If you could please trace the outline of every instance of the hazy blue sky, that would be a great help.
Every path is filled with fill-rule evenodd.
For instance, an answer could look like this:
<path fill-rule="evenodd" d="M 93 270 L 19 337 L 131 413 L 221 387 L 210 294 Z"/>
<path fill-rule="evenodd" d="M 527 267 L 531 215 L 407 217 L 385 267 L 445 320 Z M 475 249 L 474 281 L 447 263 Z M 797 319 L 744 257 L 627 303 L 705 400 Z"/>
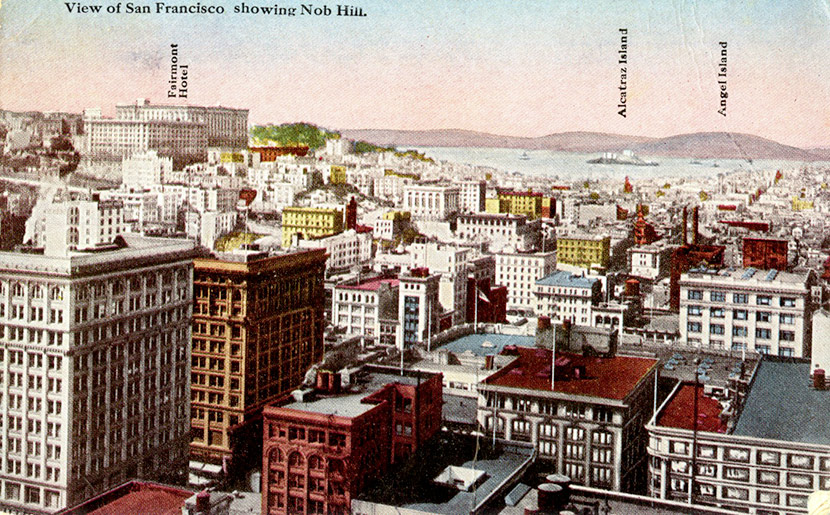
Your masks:
<path fill-rule="evenodd" d="M 331 128 L 459 128 L 513 135 L 536 136 L 573 129 L 657 136 L 698 131 L 732 131 L 753 133 L 797 146 L 830 145 L 830 82 L 830 10 L 819 1 L 621 1 L 605 0 L 583 1 L 353 1 L 369 15 L 363 18 L 294 16 L 284 17 L 232 14 L 236 0 L 201 0 L 202 5 L 223 5 L 225 15 L 127 15 L 122 1 L 122 14 L 69 14 L 63 0 L 3 0 L 0 13 L 0 108 L 74 111 L 97 106 L 111 113 L 114 104 L 142 97 L 165 103 L 170 69 L 170 43 L 178 44 L 180 61 L 190 65 L 189 103 L 251 108 L 251 123 L 309 121 Z M 628 28 L 628 117 L 618 116 L 620 66 L 617 62 L 621 27 Z M 720 58 L 719 41 L 728 42 L 728 116 L 718 115 L 717 65 Z M 193 5 L 195 0 L 171 0 L 168 5 Z M 249 0 L 246 5 L 273 6 L 274 2 Z M 112 7 L 116 0 L 82 2 Z M 137 1 L 133 4 L 155 6 L 155 2 Z M 300 3 L 278 3 L 286 7 L 300 7 Z"/>

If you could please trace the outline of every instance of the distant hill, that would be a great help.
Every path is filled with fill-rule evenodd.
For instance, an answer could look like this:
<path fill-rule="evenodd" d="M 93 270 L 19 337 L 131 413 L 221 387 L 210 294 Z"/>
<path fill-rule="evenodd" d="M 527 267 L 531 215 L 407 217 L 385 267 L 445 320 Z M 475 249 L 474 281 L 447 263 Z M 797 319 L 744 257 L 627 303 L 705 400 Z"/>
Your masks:
<path fill-rule="evenodd" d="M 397 130 L 348 129 L 340 131 L 343 137 L 370 142 L 376 145 L 398 147 L 460 147 L 513 148 L 531 150 L 546 150 L 591 153 L 606 152 L 616 152 L 629 149 L 642 156 L 657 156 L 726 159 L 772 159 L 805 161 L 830 160 L 830 149 L 805 149 L 784 145 L 771 140 L 748 134 L 720 132 L 711 132 L 684 134 L 663 138 L 653 138 L 589 132 L 567 132 L 532 138 L 505 136 L 456 129 L 419 131 Z"/>
<path fill-rule="evenodd" d="M 784 145 L 771 140 L 748 134 L 720 132 L 706 132 L 700 133 L 684 134 L 661 139 L 635 146 L 633 150 L 638 154 L 677 157 L 738 159 L 773 159 L 807 161 L 820 160 L 821 156 L 800 148 Z"/>
<path fill-rule="evenodd" d="M 578 152 L 595 152 L 613 148 L 630 148 L 637 144 L 653 141 L 654 138 L 628 136 L 612 134 L 585 132 L 568 132 L 533 138 L 495 135 L 487 133 L 455 129 L 418 131 L 396 130 L 351 129 L 340 131 L 343 137 L 356 140 L 363 140 L 382 146 L 461 147 L 514 148 L 530 150 L 554 150 Z"/>

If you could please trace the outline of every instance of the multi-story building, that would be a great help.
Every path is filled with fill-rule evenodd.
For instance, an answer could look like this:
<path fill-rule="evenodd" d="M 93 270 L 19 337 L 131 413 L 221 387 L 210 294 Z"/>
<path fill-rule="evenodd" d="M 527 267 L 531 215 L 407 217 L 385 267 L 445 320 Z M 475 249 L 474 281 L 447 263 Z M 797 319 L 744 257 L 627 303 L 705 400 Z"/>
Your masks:
<path fill-rule="evenodd" d="M 294 235 L 298 234 L 305 238 L 328 236 L 341 233 L 344 229 L 344 214 L 342 209 L 330 208 L 296 207 L 285 207 L 282 214 L 282 248 L 286 249 L 291 246 Z"/>
<path fill-rule="evenodd" d="M 556 268 L 557 252 L 517 253 L 504 253 L 495 254 L 496 264 L 496 283 L 508 286 L 507 308 L 529 312 L 535 311 L 537 305 L 534 293 L 536 281 L 551 274 Z"/>
<path fill-rule="evenodd" d="M 485 214 L 463 214 L 458 217 L 456 234 L 460 238 L 475 242 L 489 242 L 491 251 L 497 251 L 508 248 L 514 251 L 530 251 L 538 249 L 541 243 L 542 230 L 540 221 L 536 220 L 529 222 L 526 215 L 501 214 Z"/>
<path fill-rule="evenodd" d="M 409 346 L 430 341 L 432 335 L 438 332 L 438 317 L 440 313 L 439 290 L 439 275 L 430 274 L 429 270 L 424 268 L 415 268 L 399 276 L 399 299 L 398 310 L 397 347 L 402 350 Z"/>
<path fill-rule="evenodd" d="M 549 349 L 516 347 L 505 352 L 516 355 L 516 359 L 482 381 L 478 387 L 478 424 L 486 434 L 502 440 L 532 443 L 538 450 L 540 460 L 548 460 L 557 472 L 567 475 L 575 483 L 594 487 L 635 493 L 644 490 L 646 475 L 646 436 L 643 426 L 652 414 L 657 360 L 632 357 L 587 357 L 575 354 L 557 352 L 554 377 L 551 377 L 552 353 Z"/>
<path fill-rule="evenodd" d="M 453 183 L 458 185 L 460 189 L 460 211 L 466 213 L 478 213 L 485 210 L 486 186 L 486 181 L 482 180 L 467 180 L 463 181 L 457 181 Z"/>
<path fill-rule="evenodd" d="M 296 247 L 301 249 L 324 248 L 328 254 L 327 267 L 328 272 L 346 270 L 353 266 L 369 263 L 373 256 L 373 232 L 367 231 L 350 229 L 337 234 L 299 241 Z"/>
<path fill-rule="evenodd" d="M 134 103 L 116 105 L 116 120 L 133 120 L 145 122 L 156 121 L 192 123 L 205 126 L 206 146 L 232 149 L 246 149 L 248 142 L 248 110 L 216 106 L 209 107 L 185 105 L 164 105 L 152 104 L 146 99 L 140 99 Z"/>
<path fill-rule="evenodd" d="M 323 281 L 326 255 L 322 249 L 275 255 L 245 250 L 195 259 L 194 264 L 194 306 L 191 369 L 191 460 L 198 462 L 235 466 L 237 461 L 258 460 L 259 456 L 251 442 L 260 431 L 258 424 L 263 406 L 300 385 L 310 367 L 323 357 Z"/>
<path fill-rule="evenodd" d="M 381 330 L 381 321 L 397 318 L 399 281 L 395 279 L 379 277 L 360 282 L 338 284 L 334 288 L 332 299 L 332 322 L 335 326 L 346 328 L 346 335 L 361 336 L 363 345 L 373 345 L 380 342 Z"/>
<path fill-rule="evenodd" d="M 172 159 L 158 156 L 158 153 L 154 150 L 150 150 L 140 154 L 134 154 L 129 158 L 122 159 L 122 183 L 125 188 L 139 190 L 164 183 L 168 174 L 172 173 L 173 165 Z"/>
<path fill-rule="evenodd" d="M 439 302 L 445 313 L 450 319 L 451 325 L 462 324 L 466 316 L 467 284 L 467 277 L 470 249 L 442 245 L 435 243 L 416 243 L 410 246 L 411 254 L 410 268 L 425 268 L 440 276 L 439 285 Z M 438 332 L 436 327 L 434 332 Z"/>
<path fill-rule="evenodd" d="M 376 220 L 374 227 L 374 238 L 392 241 L 396 239 L 410 223 L 411 219 L 411 213 L 404 211 L 390 211 L 385 213 L 381 219 Z"/>
<path fill-rule="evenodd" d="M 552 323 L 562 324 L 566 319 L 575 325 L 592 326 L 593 307 L 601 301 L 601 284 L 599 279 L 575 275 L 565 271 L 557 271 L 536 281 L 534 293 L 537 300 L 535 314 L 549 317 Z"/>
<path fill-rule="evenodd" d="M 649 436 L 649 496 L 689 503 L 691 513 L 696 505 L 717 506 L 729 510 L 760 515 L 807 513 L 807 498 L 813 491 L 830 489 L 830 427 L 820 415 L 830 409 L 830 393 L 811 386 L 810 364 L 805 362 L 780 362 L 764 359 L 755 371 L 745 370 L 744 377 L 751 385 L 743 403 L 737 405 L 735 399 L 714 398 L 700 385 L 696 388 L 695 383 L 679 383 L 646 426 Z"/>
<path fill-rule="evenodd" d="M 672 248 L 667 245 L 658 243 L 634 246 L 627 249 L 628 259 L 628 267 L 630 275 L 641 278 L 656 281 L 669 275 L 670 269 L 670 260 Z"/>
<path fill-rule="evenodd" d="M 345 515 L 351 513 L 351 502 L 369 483 L 391 467 L 405 460 L 441 429 L 442 375 L 416 371 L 401 371 L 393 368 L 369 366 L 363 368 L 345 391 L 338 391 L 339 377 L 332 374 L 318 374 L 318 384 L 323 386 L 315 392 L 305 391 L 297 392 L 297 398 L 264 409 L 263 473 L 262 513 L 273 514 L 318 513 Z"/>
<path fill-rule="evenodd" d="M 403 188 L 403 209 L 410 212 L 414 219 L 438 221 L 452 219 L 460 210 L 460 187 L 451 185 L 431 184 L 414 184 Z"/>
<path fill-rule="evenodd" d="M 134 104 L 116 105 L 116 118 L 102 118 L 100 109 L 85 110 L 84 129 L 86 135 L 84 152 L 92 158 L 121 159 L 150 150 L 156 150 L 160 155 L 172 158 L 175 165 L 206 160 L 208 147 L 246 148 L 247 144 L 247 124 L 248 110 L 219 107 L 152 105 L 146 100 L 140 100 Z"/>
<path fill-rule="evenodd" d="M 104 492 L 130 478 L 139 477 L 173 481 L 186 473 L 189 420 L 188 375 L 193 245 L 190 241 L 139 237 L 127 234 L 109 236 L 91 251 L 71 250 L 49 239 L 63 240 L 70 228 L 77 228 L 71 202 L 62 217 L 51 216 L 47 242 L 42 252 L 0 252 L 0 332 L 3 384 L 0 391 L 5 401 L 0 411 L 4 464 L 1 475 L 3 512 L 51 513 Z"/>
<path fill-rule="evenodd" d="M 529 191 L 497 190 L 497 197 L 500 202 L 506 202 L 506 209 L 499 212 L 526 216 L 532 220 L 542 217 L 542 209 L 543 197 L 542 193 Z"/>
<path fill-rule="evenodd" d="M 573 234 L 557 238 L 557 260 L 562 263 L 586 269 L 597 268 L 607 268 L 610 260 L 610 236 L 604 235 L 580 234 Z"/>
<path fill-rule="evenodd" d="M 810 355 L 812 339 L 812 313 L 814 309 L 811 288 L 815 281 L 815 273 L 791 273 L 774 270 L 760 271 L 751 268 L 718 270 L 698 269 L 692 270 L 680 276 L 680 324 L 681 340 L 701 348 L 744 350 L 790 357 L 806 357 Z"/>
<path fill-rule="evenodd" d="M 47 201 L 41 210 L 39 201 L 27 223 L 27 228 L 31 230 L 32 242 L 35 247 L 43 247 L 47 255 L 66 255 L 75 250 L 93 250 L 102 246 L 110 245 L 116 237 L 124 232 L 123 205 L 118 201 L 99 201 L 97 196 L 90 200 L 80 200 L 60 201 L 53 203 Z"/>

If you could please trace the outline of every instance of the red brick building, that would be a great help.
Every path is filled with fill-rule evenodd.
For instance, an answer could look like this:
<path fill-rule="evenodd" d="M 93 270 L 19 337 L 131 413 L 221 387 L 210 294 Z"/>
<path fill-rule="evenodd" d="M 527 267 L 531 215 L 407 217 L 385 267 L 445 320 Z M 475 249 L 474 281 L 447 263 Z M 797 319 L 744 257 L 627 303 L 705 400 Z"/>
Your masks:
<path fill-rule="evenodd" d="M 788 262 L 788 241 L 779 239 L 757 238 L 750 238 L 748 237 L 743 239 L 743 267 L 748 268 L 786 270 Z"/>
<path fill-rule="evenodd" d="M 405 460 L 440 429 L 442 404 L 442 375 L 411 371 L 401 372 L 395 368 L 366 366 L 353 379 L 348 388 L 340 392 L 338 376 L 322 371 L 318 377 L 318 389 L 304 390 L 264 410 L 262 514 L 350 514 L 351 500 L 390 466 Z"/>

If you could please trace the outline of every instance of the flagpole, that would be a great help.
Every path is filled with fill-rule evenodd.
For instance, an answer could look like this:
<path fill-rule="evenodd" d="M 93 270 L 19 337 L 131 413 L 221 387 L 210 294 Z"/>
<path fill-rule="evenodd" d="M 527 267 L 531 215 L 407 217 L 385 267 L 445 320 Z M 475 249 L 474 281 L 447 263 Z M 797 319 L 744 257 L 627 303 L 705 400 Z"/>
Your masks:
<path fill-rule="evenodd" d="M 557 325 L 555 322 L 553 325 L 552 354 L 551 369 L 551 390 L 553 393 L 555 386 L 555 363 L 556 341 L 556 329 Z"/>

